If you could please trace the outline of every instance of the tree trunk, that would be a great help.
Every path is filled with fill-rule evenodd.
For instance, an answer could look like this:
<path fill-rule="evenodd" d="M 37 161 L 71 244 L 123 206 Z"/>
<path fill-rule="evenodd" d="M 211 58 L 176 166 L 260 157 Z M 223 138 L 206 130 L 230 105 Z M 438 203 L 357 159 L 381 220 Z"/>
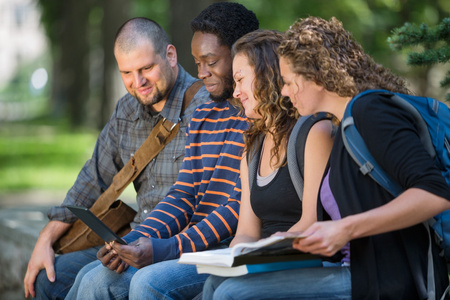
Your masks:
<path fill-rule="evenodd" d="M 102 26 L 102 40 L 104 57 L 103 62 L 103 76 L 101 102 L 99 115 L 100 117 L 96 126 L 101 129 L 109 119 L 117 101 L 123 94 L 125 90 L 119 73 L 113 51 L 113 47 L 115 35 L 118 29 L 129 17 L 130 5 L 129 1 L 115 0 L 101 0 L 101 4 L 104 12 Z"/>
<path fill-rule="evenodd" d="M 59 20 L 59 40 L 61 48 L 60 65 L 60 69 L 59 74 L 53 74 L 56 76 L 61 76 L 59 88 L 63 91 L 57 94 L 62 98 L 58 100 L 65 104 L 70 120 L 71 127 L 77 127 L 83 124 L 85 113 L 85 104 L 87 103 L 89 95 L 89 46 L 88 23 L 88 18 L 91 5 L 89 1 L 65 0 L 64 3 L 61 16 Z"/>

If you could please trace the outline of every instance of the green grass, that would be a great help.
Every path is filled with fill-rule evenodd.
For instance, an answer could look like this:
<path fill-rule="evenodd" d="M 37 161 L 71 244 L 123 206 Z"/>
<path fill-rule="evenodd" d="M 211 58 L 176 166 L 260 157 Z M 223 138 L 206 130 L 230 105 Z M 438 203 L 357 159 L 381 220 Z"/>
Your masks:
<path fill-rule="evenodd" d="M 0 192 L 13 192 L 30 189 L 67 190 L 71 187 L 83 165 L 92 154 L 98 132 L 93 130 L 81 130 L 71 133 L 64 122 L 43 120 L 25 123 L 0 123 Z"/>

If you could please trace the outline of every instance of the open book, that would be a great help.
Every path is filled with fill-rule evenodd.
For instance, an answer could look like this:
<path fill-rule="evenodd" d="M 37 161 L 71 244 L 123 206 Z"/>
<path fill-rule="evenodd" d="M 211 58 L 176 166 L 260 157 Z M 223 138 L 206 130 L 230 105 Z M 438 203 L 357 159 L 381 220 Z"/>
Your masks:
<path fill-rule="evenodd" d="M 256 242 L 246 243 L 241 243 L 237 244 L 231 248 L 204 251 L 188 253 L 183 253 L 179 259 L 178 263 L 207 266 L 234 267 L 244 265 L 250 265 L 271 263 L 278 262 L 295 261 L 320 260 L 320 256 L 301 252 L 292 248 L 292 243 L 295 238 L 300 238 L 303 236 L 294 236 L 288 237 L 277 236 L 273 236 Z"/>

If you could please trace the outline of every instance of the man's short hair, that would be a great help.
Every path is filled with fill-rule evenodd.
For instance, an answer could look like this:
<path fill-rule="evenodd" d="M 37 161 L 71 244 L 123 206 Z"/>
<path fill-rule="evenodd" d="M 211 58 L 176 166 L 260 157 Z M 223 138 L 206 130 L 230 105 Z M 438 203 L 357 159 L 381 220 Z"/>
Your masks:
<path fill-rule="evenodd" d="M 143 40 L 151 42 L 154 48 L 155 53 L 163 57 L 165 56 L 167 46 L 171 43 L 167 34 L 161 26 L 153 20 L 142 17 L 138 17 L 126 21 L 117 31 L 114 44 L 121 51 L 128 52 L 132 50 Z"/>
<path fill-rule="evenodd" d="M 242 36 L 249 32 L 259 29 L 259 22 L 255 14 L 240 4 L 231 2 L 220 2 L 212 4 L 206 8 L 195 18 L 191 22 L 191 28 L 193 32 L 211 33 L 217 36 L 221 45 L 226 45 L 231 49 L 234 42 Z"/>

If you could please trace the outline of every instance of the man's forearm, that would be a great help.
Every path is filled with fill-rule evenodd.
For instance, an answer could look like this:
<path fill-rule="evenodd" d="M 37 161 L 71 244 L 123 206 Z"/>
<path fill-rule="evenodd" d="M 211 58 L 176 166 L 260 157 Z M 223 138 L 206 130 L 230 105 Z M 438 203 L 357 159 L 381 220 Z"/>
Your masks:
<path fill-rule="evenodd" d="M 70 228 L 72 224 L 66 223 L 59 221 L 50 221 L 42 230 L 39 236 L 38 241 L 38 242 L 43 243 L 48 243 L 52 246 L 58 238 L 59 238 Z"/>

